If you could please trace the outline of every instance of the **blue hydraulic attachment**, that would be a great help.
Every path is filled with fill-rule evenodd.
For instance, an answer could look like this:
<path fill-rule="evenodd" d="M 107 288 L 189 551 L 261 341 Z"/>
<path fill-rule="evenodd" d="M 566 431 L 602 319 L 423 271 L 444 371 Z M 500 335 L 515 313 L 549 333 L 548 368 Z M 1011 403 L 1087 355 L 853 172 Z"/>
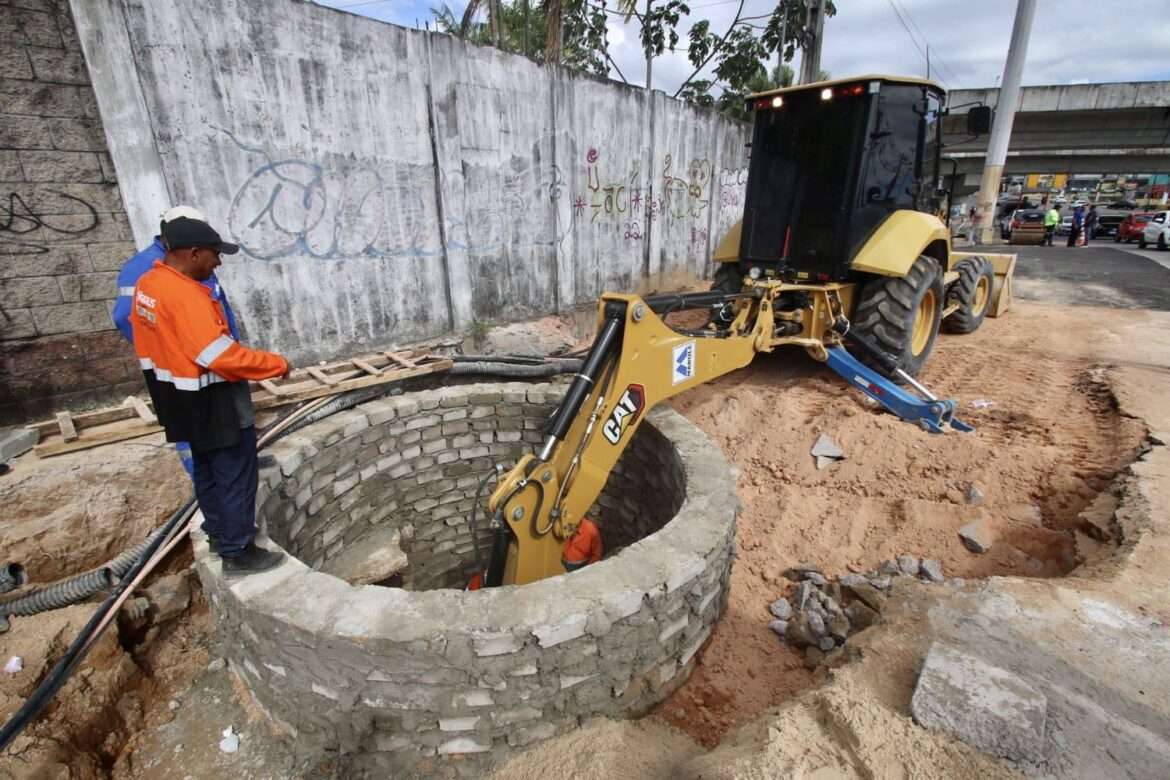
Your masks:
<path fill-rule="evenodd" d="M 925 430 L 935 433 L 940 433 L 950 430 L 970 432 L 975 429 L 954 417 L 957 402 L 947 399 L 938 399 L 924 387 L 903 371 L 898 370 L 898 374 L 926 398 L 921 398 L 900 387 L 856 359 L 844 347 L 838 346 L 827 349 L 829 367 L 851 384 L 904 420 L 916 422 Z"/>

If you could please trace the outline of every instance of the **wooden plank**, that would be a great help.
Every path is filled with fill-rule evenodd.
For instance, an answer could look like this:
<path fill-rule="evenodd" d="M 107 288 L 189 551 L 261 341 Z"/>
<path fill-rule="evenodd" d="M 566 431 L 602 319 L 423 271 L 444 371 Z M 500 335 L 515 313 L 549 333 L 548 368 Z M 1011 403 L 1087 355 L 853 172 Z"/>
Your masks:
<path fill-rule="evenodd" d="M 272 397 L 254 400 L 254 408 L 259 409 L 269 408 L 280 404 L 297 402 L 353 390 L 407 379 L 448 370 L 454 363 L 449 359 L 443 359 L 430 364 L 417 366 L 412 369 L 402 369 L 385 373 L 380 376 L 367 376 L 348 380 L 332 386 L 318 385 L 316 387 L 289 393 L 278 398 Z"/>
<path fill-rule="evenodd" d="M 383 354 L 392 361 L 406 368 L 413 368 L 417 365 L 412 360 L 397 353 L 386 351 Z"/>
<path fill-rule="evenodd" d="M 143 425 L 137 422 L 131 427 L 129 426 L 110 431 L 94 432 L 71 441 L 63 442 L 49 442 L 36 445 L 33 450 L 38 457 L 45 458 L 99 446 L 124 440 L 145 436 L 161 431 L 162 427 L 158 425 Z"/>
<path fill-rule="evenodd" d="M 128 396 L 123 403 L 123 406 L 128 406 L 135 412 L 140 420 L 149 424 L 153 424 L 157 423 L 157 418 L 145 401 L 136 396 Z"/>
<path fill-rule="evenodd" d="M 70 412 L 57 412 L 55 418 L 62 439 L 66 442 L 71 442 L 79 437 Z"/>
<path fill-rule="evenodd" d="M 284 395 L 284 390 L 278 386 L 270 379 L 267 379 L 261 380 L 258 383 L 262 388 L 275 396 L 279 396 Z"/>
<path fill-rule="evenodd" d="M 327 374 L 319 368 L 315 367 L 307 367 L 306 371 L 312 376 L 321 382 L 331 386 L 337 384 L 340 380 L 333 376 Z"/>
<path fill-rule="evenodd" d="M 353 358 L 351 361 L 355 366 L 372 375 L 379 376 L 383 373 L 383 369 L 376 367 L 362 359 L 358 358 Z"/>

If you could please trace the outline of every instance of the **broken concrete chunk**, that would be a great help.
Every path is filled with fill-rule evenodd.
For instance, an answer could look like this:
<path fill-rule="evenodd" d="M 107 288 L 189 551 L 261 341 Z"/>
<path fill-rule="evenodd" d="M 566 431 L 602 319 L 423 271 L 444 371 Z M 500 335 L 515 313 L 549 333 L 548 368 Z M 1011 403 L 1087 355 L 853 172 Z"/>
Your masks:
<path fill-rule="evenodd" d="M 39 435 L 36 429 L 21 427 L 0 429 L 0 465 L 26 452 L 38 443 Z"/>
<path fill-rule="evenodd" d="M 775 619 L 769 622 L 768 627 L 782 639 L 786 638 L 788 623 L 783 620 Z"/>
<path fill-rule="evenodd" d="M 152 622 L 157 625 L 179 616 L 186 610 L 190 603 L 191 593 L 190 576 L 189 572 L 185 572 L 162 577 L 145 588 L 143 592 L 152 608 Z"/>
<path fill-rule="evenodd" d="M 988 552 L 991 548 L 993 541 L 993 537 L 984 520 L 980 519 L 966 525 L 959 530 L 959 537 L 966 548 L 972 552 L 980 554 Z"/>
<path fill-rule="evenodd" d="M 796 609 L 800 610 L 804 609 L 809 600 L 815 592 L 815 587 L 811 582 L 803 581 L 797 587 L 795 597 Z"/>
<path fill-rule="evenodd" d="M 887 560 L 878 566 L 878 573 L 881 575 L 899 575 L 901 571 L 900 567 L 896 561 L 892 560 Z"/>
<path fill-rule="evenodd" d="M 785 572 L 785 576 L 789 579 L 796 581 L 803 580 L 808 573 L 813 573 L 822 574 L 821 568 L 813 564 L 807 563 L 800 563 L 790 567 Z"/>
<path fill-rule="evenodd" d="M 850 574 L 842 574 L 838 579 L 839 585 L 843 588 L 847 588 L 855 584 L 863 584 L 867 582 L 867 579 L 863 576 L 859 574 Z"/>
<path fill-rule="evenodd" d="M 850 586 L 848 590 L 858 599 L 876 612 L 880 612 L 886 602 L 887 596 L 867 582 Z"/>
<path fill-rule="evenodd" d="M 867 582 L 874 587 L 883 591 L 890 589 L 892 582 L 891 577 L 887 576 L 882 576 L 878 577 L 870 577 Z"/>
<path fill-rule="evenodd" d="M 843 451 L 830 437 L 825 434 L 821 434 L 814 444 L 811 450 L 811 454 L 815 457 L 823 457 L 835 460 L 844 459 L 845 455 Z"/>
<path fill-rule="evenodd" d="M 823 470 L 829 466 L 837 462 L 837 459 L 824 456 L 816 456 L 815 463 L 817 470 Z"/>
<path fill-rule="evenodd" d="M 815 572 L 807 572 L 805 575 L 805 579 L 816 586 L 821 587 L 827 585 L 827 579 L 822 574 Z"/>
<path fill-rule="evenodd" d="M 923 578 L 936 583 L 943 582 L 945 578 L 943 574 L 941 563 L 933 559 L 922 559 L 920 566 L 920 573 Z"/>
<path fill-rule="evenodd" d="M 898 555 L 896 561 L 901 574 L 908 576 L 914 576 L 918 574 L 919 566 L 919 558 L 908 554 Z"/>
<path fill-rule="evenodd" d="M 1044 739 L 1047 704 L 1045 696 L 1021 677 L 943 643 L 935 642 L 928 651 L 911 703 L 911 712 L 919 725 L 947 733 L 977 749 L 1013 761 L 1040 763 L 1044 758 Z"/>
<path fill-rule="evenodd" d="M 824 618 L 818 613 L 810 610 L 804 614 L 805 619 L 805 623 L 812 635 L 819 638 L 825 635 L 826 629 Z"/>
<path fill-rule="evenodd" d="M 982 504 L 984 497 L 983 491 L 975 484 L 970 484 L 964 492 L 964 498 L 967 503 L 971 505 L 977 505 Z"/>
<path fill-rule="evenodd" d="M 785 621 L 789 620 L 792 615 L 792 608 L 786 598 L 778 598 L 769 605 L 769 610 L 774 617 L 780 620 Z"/>
<path fill-rule="evenodd" d="M 845 614 L 855 631 L 860 631 L 865 629 L 876 623 L 880 615 L 874 610 L 861 601 L 855 601 L 845 608 Z"/>
<path fill-rule="evenodd" d="M 792 620 L 788 622 L 786 633 L 787 640 L 792 644 L 798 646 L 802 646 L 815 645 L 819 640 L 819 636 L 813 634 L 808 625 L 807 618 L 807 613 L 802 613 L 798 612 L 794 616 Z"/>
<path fill-rule="evenodd" d="M 839 642 L 844 642 L 849 635 L 850 627 L 850 623 L 845 614 L 838 612 L 831 617 L 827 626 L 830 636 Z"/>

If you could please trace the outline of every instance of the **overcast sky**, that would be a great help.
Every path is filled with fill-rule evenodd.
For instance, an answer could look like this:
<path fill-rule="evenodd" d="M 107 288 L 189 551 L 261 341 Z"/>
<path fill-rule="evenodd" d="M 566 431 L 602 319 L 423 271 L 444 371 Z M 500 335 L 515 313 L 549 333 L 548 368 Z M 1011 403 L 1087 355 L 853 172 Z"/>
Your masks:
<path fill-rule="evenodd" d="M 903 75 L 926 75 L 925 51 L 929 45 L 932 75 L 949 88 L 996 86 L 1001 76 L 1016 7 L 1014 0 L 837 0 L 838 14 L 826 21 L 821 67 L 836 78 L 875 72 Z M 1022 81 L 1026 85 L 1170 79 L 1170 0 L 1133 4 L 1116 0 L 1039 0 Z M 432 18 L 429 0 L 317 0 L 320 4 L 414 28 Z M 624 26 L 615 18 L 609 29 L 610 54 L 630 83 L 645 84 L 645 63 L 635 26 Z M 691 15 L 680 23 L 680 44 L 685 46 L 687 29 L 694 20 L 710 19 L 712 31 L 724 32 L 736 12 L 740 0 L 693 0 Z M 693 70 L 683 50 L 654 60 L 653 86 L 671 95 Z M 743 16 L 761 16 L 775 8 L 775 0 L 745 0 Z M 465 0 L 448 0 L 459 17 L 466 5 Z M 799 68 L 799 53 L 792 66 Z"/>

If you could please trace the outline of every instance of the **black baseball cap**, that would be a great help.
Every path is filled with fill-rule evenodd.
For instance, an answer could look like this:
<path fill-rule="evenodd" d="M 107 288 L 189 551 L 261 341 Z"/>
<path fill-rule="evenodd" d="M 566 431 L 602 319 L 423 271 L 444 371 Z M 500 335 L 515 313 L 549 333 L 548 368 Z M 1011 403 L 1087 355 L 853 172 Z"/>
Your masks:
<path fill-rule="evenodd" d="M 239 250 L 239 245 L 232 243 L 224 242 L 219 234 L 206 222 L 185 217 L 181 217 L 167 222 L 163 225 L 163 240 L 168 249 L 174 250 L 186 248 L 212 248 L 222 254 L 236 254 Z"/>

